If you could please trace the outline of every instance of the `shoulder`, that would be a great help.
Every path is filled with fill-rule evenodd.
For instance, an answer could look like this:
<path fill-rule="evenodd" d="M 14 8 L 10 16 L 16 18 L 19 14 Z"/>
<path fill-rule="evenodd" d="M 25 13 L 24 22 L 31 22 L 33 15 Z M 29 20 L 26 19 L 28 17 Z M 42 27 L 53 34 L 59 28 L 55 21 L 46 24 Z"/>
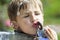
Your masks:
<path fill-rule="evenodd" d="M 0 31 L 0 40 L 11 40 L 9 39 L 13 36 L 14 32 L 8 32 L 2 31 L 4 32 Z"/>
<path fill-rule="evenodd" d="M 0 36 L 5 36 L 3 35 L 7 36 L 5 35 L 11 35 L 16 34 L 14 32 L 10 32 L 0 31 Z"/>
<path fill-rule="evenodd" d="M 18 40 L 33 40 L 33 37 L 27 34 L 23 33 L 17 33 L 16 31 L 15 36 L 15 38 Z"/>

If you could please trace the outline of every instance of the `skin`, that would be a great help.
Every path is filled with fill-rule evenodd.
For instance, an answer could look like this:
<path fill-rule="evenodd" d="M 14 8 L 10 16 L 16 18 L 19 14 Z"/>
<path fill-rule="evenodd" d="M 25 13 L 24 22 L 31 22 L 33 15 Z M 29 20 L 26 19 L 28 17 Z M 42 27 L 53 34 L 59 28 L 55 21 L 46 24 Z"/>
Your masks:
<path fill-rule="evenodd" d="M 22 31 L 26 33 L 34 35 L 32 34 L 36 34 L 37 29 L 32 26 L 34 22 L 35 23 L 39 21 L 41 24 L 42 26 L 43 24 L 43 14 L 40 8 L 38 7 L 40 6 L 34 7 L 33 5 L 31 6 L 30 4 L 28 8 L 23 10 L 23 9 L 20 10 L 20 14 L 21 15 L 17 16 L 17 23 Z"/>

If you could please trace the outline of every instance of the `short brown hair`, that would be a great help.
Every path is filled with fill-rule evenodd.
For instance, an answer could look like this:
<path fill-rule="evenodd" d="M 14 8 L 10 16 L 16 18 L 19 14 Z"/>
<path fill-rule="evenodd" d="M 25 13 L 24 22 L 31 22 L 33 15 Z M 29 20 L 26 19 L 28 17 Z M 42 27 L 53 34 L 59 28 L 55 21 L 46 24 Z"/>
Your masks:
<path fill-rule="evenodd" d="M 24 4 L 24 0 L 12 0 L 8 7 L 8 15 L 11 21 L 16 21 L 17 11 L 21 10 L 20 9 L 24 8 L 25 2 Z M 27 5 L 27 1 L 30 1 L 30 3 L 34 3 L 34 5 L 38 4 L 42 11 L 43 9 L 42 8 L 42 4 L 40 0 L 36 3 L 33 2 L 35 1 L 36 2 L 38 0 L 29 0 L 25 1 Z M 22 1 L 22 5 L 21 3 Z M 40 2 L 39 3 L 39 1 L 40 1 Z M 20 4 L 21 4 L 21 5 L 20 6 Z M 25 5 L 25 7 L 26 7 L 26 6 Z M 18 9 L 19 9 L 20 10 L 18 10 Z"/>

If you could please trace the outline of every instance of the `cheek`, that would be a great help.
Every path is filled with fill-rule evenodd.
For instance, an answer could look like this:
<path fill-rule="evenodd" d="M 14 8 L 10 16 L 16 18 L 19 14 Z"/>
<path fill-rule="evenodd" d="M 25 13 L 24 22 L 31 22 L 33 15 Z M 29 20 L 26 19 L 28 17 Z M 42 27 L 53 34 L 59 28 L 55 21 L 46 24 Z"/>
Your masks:
<path fill-rule="evenodd" d="M 25 18 L 27 19 L 23 19 L 25 24 L 30 25 L 31 23 L 29 18 Z"/>
<path fill-rule="evenodd" d="M 39 22 L 43 24 L 43 15 L 40 15 L 37 17 Z"/>

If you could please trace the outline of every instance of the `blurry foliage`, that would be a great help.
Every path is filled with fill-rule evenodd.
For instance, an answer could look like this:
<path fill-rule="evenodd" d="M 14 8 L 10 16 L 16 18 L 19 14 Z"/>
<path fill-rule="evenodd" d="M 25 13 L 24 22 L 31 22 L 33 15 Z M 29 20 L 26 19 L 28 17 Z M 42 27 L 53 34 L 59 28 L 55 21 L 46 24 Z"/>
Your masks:
<path fill-rule="evenodd" d="M 58 33 L 58 40 L 60 40 L 60 33 Z"/>
<path fill-rule="evenodd" d="M 0 31 L 11 31 L 13 29 L 6 27 L 4 23 L 7 18 L 8 20 L 7 9 L 8 6 L 6 5 L 8 4 L 10 0 L 0 0 Z"/>
<path fill-rule="evenodd" d="M 10 0 L 0 0 L 0 4 L 2 5 L 6 4 L 10 2 Z"/>
<path fill-rule="evenodd" d="M 4 25 L 1 19 L 0 20 L 0 31 L 3 31 L 4 29 Z"/>
<path fill-rule="evenodd" d="M 42 0 L 44 8 L 44 24 L 60 24 L 60 6 L 59 3 L 60 5 L 60 0 Z"/>

